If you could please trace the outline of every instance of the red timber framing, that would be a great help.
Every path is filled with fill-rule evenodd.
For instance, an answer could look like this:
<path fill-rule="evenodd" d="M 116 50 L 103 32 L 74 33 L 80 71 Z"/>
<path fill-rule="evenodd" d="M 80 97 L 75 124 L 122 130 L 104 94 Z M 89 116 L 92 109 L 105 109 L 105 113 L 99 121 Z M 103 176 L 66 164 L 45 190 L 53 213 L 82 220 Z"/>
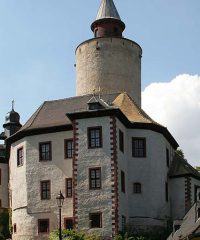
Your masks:
<path fill-rule="evenodd" d="M 73 195 L 73 212 L 74 228 L 77 229 L 78 221 L 78 214 L 77 210 L 78 208 L 77 203 L 78 205 L 78 200 L 76 191 L 77 181 L 77 170 L 78 152 L 78 143 L 79 139 L 78 128 L 78 122 L 75 120 L 72 121 L 73 129 L 73 141 L 74 145 L 73 152 L 73 184 L 72 182 L 73 191 L 72 189 Z"/>
<path fill-rule="evenodd" d="M 110 137 L 111 155 L 111 169 L 112 179 L 111 177 L 112 185 L 112 232 L 113 236 L 117 234 L 118 234 L 119 228 L 119 216 L 118 212 L 119 208 L 119 204 L 118 187 L 118 172 L 117 153 L 117 137 L 116 120 L 115 116 L 111 116 L 110 119 Z"/>

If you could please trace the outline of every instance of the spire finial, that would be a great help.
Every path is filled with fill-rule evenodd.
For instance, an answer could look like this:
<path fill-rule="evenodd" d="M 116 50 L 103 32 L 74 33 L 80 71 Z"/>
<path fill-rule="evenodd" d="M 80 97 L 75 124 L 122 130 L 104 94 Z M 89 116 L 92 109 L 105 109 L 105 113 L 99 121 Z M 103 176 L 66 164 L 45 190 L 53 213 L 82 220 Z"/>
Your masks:
<path fill-rule="evenodd" d="M 12 100 L 12 110 L 14 110 L 14 100 Z"/>

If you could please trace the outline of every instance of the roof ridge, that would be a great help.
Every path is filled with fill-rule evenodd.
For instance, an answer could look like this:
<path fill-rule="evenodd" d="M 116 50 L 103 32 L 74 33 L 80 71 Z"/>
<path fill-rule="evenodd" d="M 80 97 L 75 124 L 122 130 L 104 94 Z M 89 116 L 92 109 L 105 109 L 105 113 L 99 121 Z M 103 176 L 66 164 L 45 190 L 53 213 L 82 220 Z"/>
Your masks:
<path fill-rule="evenodd" d="M 68 100 L 73 99 L 79 98 L 83 98 L 87 96 L 88 96 L 88 97 L 93 95 L 91 92 L 91 94 L 87 94 L 78 96 L 76 96 L 65 98 L 53 100 L 44 101 L 49 103 L 53 102 L 56 102 Z M 109 95 L 118 94 L 115 92 L 111 93 L 106 93 L 102 95 Z"/>

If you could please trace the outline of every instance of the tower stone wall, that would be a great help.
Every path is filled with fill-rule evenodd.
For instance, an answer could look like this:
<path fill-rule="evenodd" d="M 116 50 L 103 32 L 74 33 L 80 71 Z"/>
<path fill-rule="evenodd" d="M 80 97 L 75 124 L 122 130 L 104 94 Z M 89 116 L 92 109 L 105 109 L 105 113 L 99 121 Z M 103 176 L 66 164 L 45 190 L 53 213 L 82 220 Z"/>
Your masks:
<path fill-rule="evenodd" d="M 80 44 L 76 50 L 76 96 L 90 94 L 94 92 L 106 93 L 121 92 L 127 92 L 134 100 L 141 107 L 141 58 L 142 50 L 140 46 L 136 43 L 130 40 L 122 38 L 107 37 L 103 38 L 95 38 L 87 41 Z"/>

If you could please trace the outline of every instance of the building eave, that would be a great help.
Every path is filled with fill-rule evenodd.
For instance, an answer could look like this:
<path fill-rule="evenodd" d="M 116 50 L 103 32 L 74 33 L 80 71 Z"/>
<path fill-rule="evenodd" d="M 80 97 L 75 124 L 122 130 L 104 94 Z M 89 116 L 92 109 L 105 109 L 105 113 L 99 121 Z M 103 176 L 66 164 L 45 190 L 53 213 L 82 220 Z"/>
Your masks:
<path fill-rule="evenodd" d="M 117 108 L 112 108 L 114 109 L 106 109 L 95 111 L 87 111 L 71 113 L 67 113 L 66 115 L 72 122 L 74 119 L 78 119 L 91 118 L 98 117 L 109 116 L 114 115 L 118 117 L 118 118 L 127 128 L 132 129 L 145 129 L 154 131 L 160 133 L 164 136 L 165 136 L 168 141 L 170 142 L 174 149 L 177 149 L 179 145 L 178 144 L 166 127 L 152 123 L 132 122 L 130 122 L 127 118 L 122 112 L 121 110 Z"/>

